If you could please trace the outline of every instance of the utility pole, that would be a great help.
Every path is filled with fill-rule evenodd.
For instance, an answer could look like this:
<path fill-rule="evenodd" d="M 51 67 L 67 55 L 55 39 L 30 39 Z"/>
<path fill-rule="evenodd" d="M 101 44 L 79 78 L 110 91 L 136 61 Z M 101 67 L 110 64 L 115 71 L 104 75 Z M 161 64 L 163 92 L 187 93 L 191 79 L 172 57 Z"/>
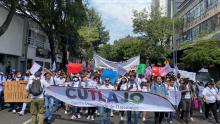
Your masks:
<path fill-rule="evenodd" d="M 173 63 L 175 67 L 177 64 L 177 53 L 176 46 L 176 42 L 174 38 L 175 32 L 174 17 L 174 0 L 171 0 L 171 12 L 172 26 L 172 40 L 173 54 Z"/>

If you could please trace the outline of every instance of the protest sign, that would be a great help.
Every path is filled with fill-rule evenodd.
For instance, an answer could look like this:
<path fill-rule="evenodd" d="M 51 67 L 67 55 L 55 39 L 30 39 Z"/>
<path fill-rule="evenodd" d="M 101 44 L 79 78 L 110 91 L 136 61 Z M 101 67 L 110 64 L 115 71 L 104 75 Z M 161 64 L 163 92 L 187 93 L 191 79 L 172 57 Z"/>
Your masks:
<path fill-rule="evenodd" d="M 115 84 L 116 81 L 115 81 L 118 75 L 119 74 L 115 71 L 108 69 L 103 69 L 102 74 L 101 80 L 102 78 L 103 82 L 107 76 L 108 77 L 110 78 L 110 82 L 112 85 Z"/>
<path fill-rule="evenodd" d="M 41 67 L 41 65 L 37 64 L 39 63 L 34 62 L 30 70 L 31 74 L 34 75 Z"/>
<path fill-rule="evenodd" d="M 5 102 L 29 102 L 32 100 L 29 97 L 29 96 L 25 88 L 28 82 L 26 81 L 12 81 L 8 82 L 5 82 L 4 85 L 4 98 Z"/>
<path fill-rule="evenodd" d="M 146 65 L 144 64 L 140 64 L 136 67 L 138 67 L 137 74 L 144 74 L 145 73 Z"/>
<path fill-rule="evenodd" d="M 75 63 L 71 63 L 67 65 L 67 72 L 68 74 L 73 73 L 75 73 L 76 74 L 81 72 L 82 68 L 82 64 Z"/>
<path fill-rule="evenodd" d="M 192 72 L 190 72 L 186 71 L 182 70 L 177 71 L 180 73 L 181 78 L 187 77 L 191 80 L 196 81 L 196 73 Z"/>
<path fill-rule="evenodd" d="M 169 100 L 165 98 L 155 94 L 144 92 L 137 92 L 117 91 L 109 90 L 89 89 L 80 88 L 66 87 L 60 87 L 54 86 L 47 89 L 46 90 L 45 94 L 52 96 L 70 105 L 82 107 L 92 107 L 103 106 L 110 109 L 114 110 L 129 111 L 141 111 L 162 112 L 171 112 L 175 111 L 174 107 L 172 105 L 169 101 Z"/>

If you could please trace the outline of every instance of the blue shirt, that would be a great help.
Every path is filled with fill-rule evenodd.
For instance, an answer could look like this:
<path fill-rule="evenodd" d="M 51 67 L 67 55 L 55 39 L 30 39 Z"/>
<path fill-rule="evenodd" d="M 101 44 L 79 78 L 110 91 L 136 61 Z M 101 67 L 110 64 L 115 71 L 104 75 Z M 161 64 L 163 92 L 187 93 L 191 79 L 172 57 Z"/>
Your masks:
<path fill-rule="evenodd" d="M 151 91 L 154 93 L 165 97 L 168 96 L 168 92 L 166 86 L 162 83 L 159 85 L 158 83 L 154 82 L 151 88 Z"/>

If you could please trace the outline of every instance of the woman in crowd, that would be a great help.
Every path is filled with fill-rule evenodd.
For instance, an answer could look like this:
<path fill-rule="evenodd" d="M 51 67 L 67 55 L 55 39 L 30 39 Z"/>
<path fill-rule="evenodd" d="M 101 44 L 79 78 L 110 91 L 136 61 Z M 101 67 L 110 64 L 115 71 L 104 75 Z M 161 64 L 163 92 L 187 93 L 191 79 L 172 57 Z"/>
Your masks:
<path fill-rule="evenodd" d="M 128 83 L 127 85 L 128 80 L 124 75 L 121 79 L 121 80 L 118 85 L 117 90 L 119 91 L 123 91 L 127 90 L 127 87 Z M 122 122 L 124 119 L 124 111 L 120 111 L 119 113 L 120 113 L 121 118 L 120 118 Z"/>
<path fill-rule="evenodd" d="M 96 76 L 95 75 L 91 75 L 90 78 L 90 80 L 88 82 L 87 88 L 96 89 L 97 89 L 97 85 Z M 88 110 L 88 115 L 87 120 L 91 120 L 89 119 L 94 120 L 94 116 L 96 109 L 96 107 L 89 107 Z"/>
<path fill-rule="evenodd" d="M 209 82 L 208 82 L 206 87 L 205 88 L 202 93 L 203 95 L 203 99 L 205 103 L 205 116 L 207 120 L 209 116 L 209 111 L 211 110 L 214 116 L 216 123 L 216 124 L 220 123 L 219 122 L 217 114 L 217 106 L 216 108 L 217 102 L 217 93 L 215 89 L 214 88 L 215 83 L 211 81 Z"/>
<path fill-rule="evenodd" d="M 141 91 L 144 92 L 151 92 L 151 81 L 148 79 L 147 81 L 144 77 L 141 82 Z M 142 121 L 146 121 L 147 112 L 143 112 L 143 114 Z"/>
<path fill-rule="evenodd" d="M 79 107 L 73 106 L 72 110 L 73 108 L 73 114 L 71 118 L 73 120 L 77 118 L 80 119 L 81 118 L 80 111 L 81 108 Z M 80 79 L 78 75 L 74 75 L 72 78 L 72 83 L 73 81 L 72 87 L 77 88 L 81 87 L 81 83 Z"/>

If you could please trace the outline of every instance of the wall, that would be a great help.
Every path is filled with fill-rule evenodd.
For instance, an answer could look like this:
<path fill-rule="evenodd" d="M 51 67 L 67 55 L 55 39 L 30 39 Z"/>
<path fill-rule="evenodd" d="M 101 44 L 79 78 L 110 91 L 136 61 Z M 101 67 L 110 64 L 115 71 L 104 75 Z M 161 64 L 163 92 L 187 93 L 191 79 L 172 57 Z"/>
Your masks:
<path fill-rule="evenodd" d="M 23 18 L 16 15 L 15 14 L 10 25 L 9 26 L 8 30 L 0 37 L 0 53 L 5 54 L 17 56 L 22 56 L 22 50 L 23 40 L 24 24 L 24 20 Z M 0 8 L 0 25 L 2 25 L 8 13 L 8 12 L 5 8 L 1 7 Z"/>

